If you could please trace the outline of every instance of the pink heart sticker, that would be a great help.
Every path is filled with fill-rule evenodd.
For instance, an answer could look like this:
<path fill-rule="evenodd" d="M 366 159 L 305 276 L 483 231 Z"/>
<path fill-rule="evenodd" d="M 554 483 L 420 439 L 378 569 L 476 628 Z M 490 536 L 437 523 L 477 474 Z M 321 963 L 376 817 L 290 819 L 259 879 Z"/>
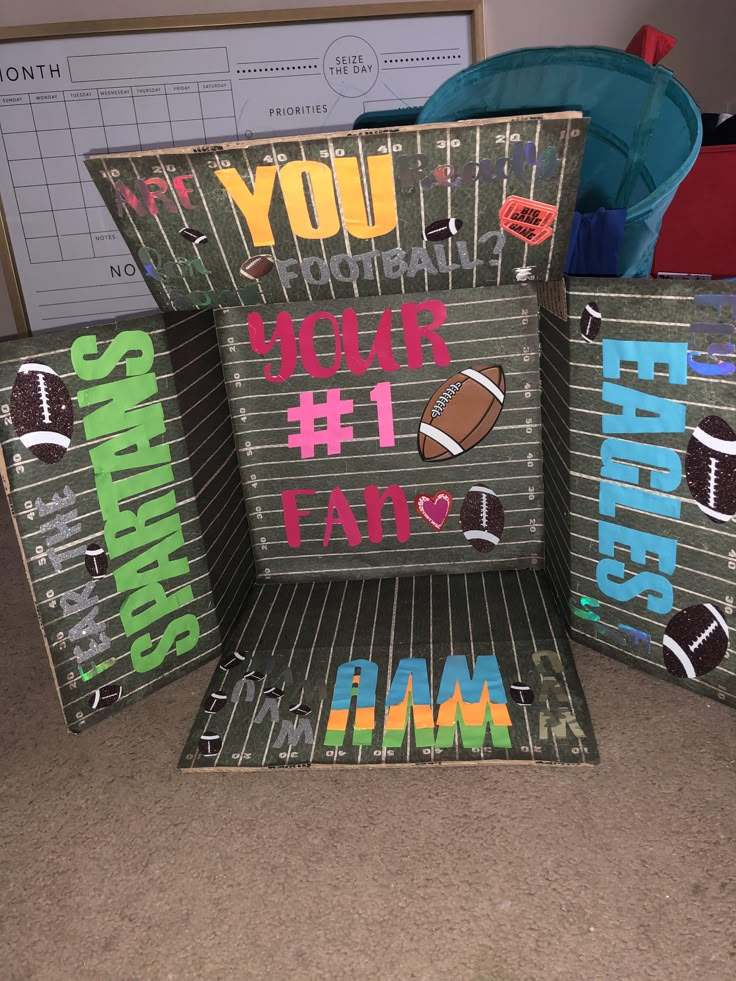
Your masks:
<path fill-rule="evenodd" d="M 415 498 L 414 503 L 416 511 L 429 525 L 437 531 L 442 529 L 450 513 L 452 506 L 452 496 L 447 491 L 439 491 L 432 497 L 426 494 L 420 494 Z"/>

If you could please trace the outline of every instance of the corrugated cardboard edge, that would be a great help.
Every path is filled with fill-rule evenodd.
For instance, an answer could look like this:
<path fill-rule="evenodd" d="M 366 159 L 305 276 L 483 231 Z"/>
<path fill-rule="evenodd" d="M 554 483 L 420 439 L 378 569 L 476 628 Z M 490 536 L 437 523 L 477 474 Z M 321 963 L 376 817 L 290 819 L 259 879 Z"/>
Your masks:
<path fill-rule="evenodd" d="M 537 297 L 540 306 L 562 321 L 568 322 L 567 292 L 565 280 L 561 279 L 537 283 Z"/>
<path fill-rule="evenodd" d="M 83 157 L 88 162 L 121 158 L 134 158 L 156 157 L 163 153 L 168 156 L 179 154 L 187 155 L 217 151 L 231 151 L 262 147 L 270 148 L 275 144 L 294 143 L 306 143 L 328 139 L 351 138 L 408 132 L 439 130 L 445 131 L 455 128 L 468 128 L 480 125 L 489 125 L 538 120 L 563 120 L 584 118 L 582 112 L 577 110 L 546 113 L 538 113 L 465 120 L 452 122 L 433 123 L 372 129 L 348 130 L 303 134 L 298 133 L 276 137 L 267 137 L 244 141 L 232 141 L 215 144 L 203 144 L 160 149 L 95 154 Z"/>
<path fill-rule="evenodd" d="M 540 766 L 581 768 L 590 769 L 600 764 L 597 754 L 595 760 L 582 760 L 578 762 L 522 759 L 446 760 L 414 762 L 375 763 L 336 763 L 332 762 L 316 763 L 309 762 L 258 767 L 215 766 L 211 767 L 178 767 L 179 771 L 185 773 L 257 773 L 303 769 L 308 770 L 333 771 L 344 770 L 381 771 L 385 772 L 398 769 L 444 766 L 451 767 L 488 765 L 493 766 Z"/>

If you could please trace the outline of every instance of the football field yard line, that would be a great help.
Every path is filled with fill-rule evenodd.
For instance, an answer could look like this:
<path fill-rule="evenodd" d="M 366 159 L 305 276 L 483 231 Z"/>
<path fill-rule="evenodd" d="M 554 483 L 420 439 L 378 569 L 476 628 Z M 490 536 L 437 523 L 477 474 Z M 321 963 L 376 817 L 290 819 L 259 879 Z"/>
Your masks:
<path fill-rule="evenodd" d="M 518 678 L 522 677 L 513 627 L 509 613 L 509 609 L 503 582 L 503 577 L 499 577 L 499 581 L 512 649 Z M 524 712 L 524 720 L 529 742 L 529 749 L 530 757 L 532 761 L 536 760 L 534 742 L 531 731 L 528 715 Z"/>
<path fill-rule="evenodd" d="M 564 183 L 565 168 L 569 143 L 572 120 L 568 119 L 567 121 L 562 163 L 558 183 L 558 189 L 556 201 L 556 206 L 558 214 L 557 219 L 559 221 L 559 209 Z M 556 245 L 556 230 L 557 220 L 553 225 L 553 232 L 550 240 L 546 275 L 545 279 L 549 279 L 553 257 Z"/>
<path fill-rule="evenodd" d="M 309 673 L 311 669 L 312 662 L 324 615 L 332 587 L 334 581 L 329 581 L 324 598 L 318 621 L 314 632 L 304 675 L 303 685 L 309 681 Z M 286 765 L 288 766 L 292 748 L 291 742 L 288 742 L 286 754 Z M 313 737 L 312 746 L 314 746 L 318 737 L 318 724 L 313 730 Z M 295 731 L 300 717 L 295 717 L 294 724 Z M 342 593 L 344 599 L 344 592 L 347 582 Z M 322 703 L 320 701 L 320 712 Z"/>
<path fill-rule="evenodd" d="M 242 765 L 243 758 L 252 729 L 257 712 L 263 694 L 266 678 L 261 683 L 261 689 L 254 703 L 252 711 L 252 715 L 238 759 L 238 768 Z M 293 656 L 300 638 L 302 628 L 314 589 L 315 583 L 311 583 L 310 588 L 295 637 L 288 663 L 289 668 L 291 665 Z M 274 604 L 272 604 L 260 635 L 254 647 L 253 656 L 255 655 L 256 651 L 272 609 Z"/>

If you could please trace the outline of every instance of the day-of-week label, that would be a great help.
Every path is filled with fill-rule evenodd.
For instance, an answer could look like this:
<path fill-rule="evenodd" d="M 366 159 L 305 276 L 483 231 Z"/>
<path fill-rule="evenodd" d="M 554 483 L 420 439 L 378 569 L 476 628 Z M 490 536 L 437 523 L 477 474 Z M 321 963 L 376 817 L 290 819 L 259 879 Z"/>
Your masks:
<path fill-rule="evenodd" d="M 142 96 L 164 94 L 164 87 L 160 84 L 155 86 L 138 86 L 133 88 L 133 94 L 137 96 Z"/>
<path fill-rule="evenodd" d="M 199 83 L 200 91 L 225 90 L 231 89 L 230 81 L 206 81 Z"/>
<path fill-rule="evenodd" d="M 97 99 L 97 94 L 95 90 L 72 90 L 64 93 L 67 101 Z"/>
<path fill-rule="evenodd" d="M 129 87 L 120 87 L 118 88 L 106 88 L 98 90 L 100 98 L 112 98 L 124 96 L 132 96 L 132 89 Z"/>

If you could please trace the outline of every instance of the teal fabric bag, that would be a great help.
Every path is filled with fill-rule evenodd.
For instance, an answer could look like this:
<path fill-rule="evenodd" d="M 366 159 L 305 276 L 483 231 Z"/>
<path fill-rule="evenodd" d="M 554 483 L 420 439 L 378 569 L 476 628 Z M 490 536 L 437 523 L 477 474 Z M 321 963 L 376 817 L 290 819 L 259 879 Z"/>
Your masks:
<path fill-rule="evenodd" d="M 551 47 L 514 50 L 488 59 L 459 72 L 438 88 L 421 110 L 417 122 L 423 124 L 535 112 L 578 109 L 591 118 L 576 209 L 584 214 L 602 208 L 627 211 L 624 236 L 619 256 L 618 275 L 622 277 L 644 277 L 650 274 L 654 249 L 664 214 L 678 187 L 694 163 L 703 137 L 699 110 L 687 91 L 666 68 L 651 66 L 640 57 L 606 47 Z"/>

